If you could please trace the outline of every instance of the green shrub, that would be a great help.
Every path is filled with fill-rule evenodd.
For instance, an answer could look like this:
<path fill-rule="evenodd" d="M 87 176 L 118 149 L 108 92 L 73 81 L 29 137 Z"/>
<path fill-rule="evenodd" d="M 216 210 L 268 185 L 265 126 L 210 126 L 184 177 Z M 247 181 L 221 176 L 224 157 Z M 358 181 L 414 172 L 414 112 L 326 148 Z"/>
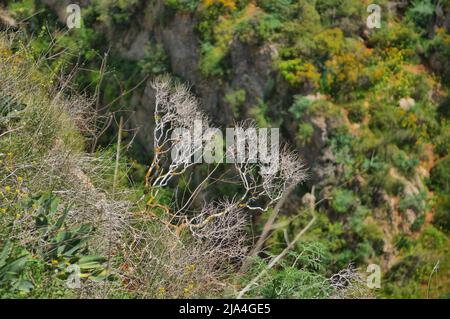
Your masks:
<path fill-rule="evenodd" d="M 36 236 L 36 241 L 39 245 L 29 247 L 42 257 L 42 259 L 53 266 L 60 273 L 63 279 L 68 277 L 67 269 L 68 265 L 77 264 L 80 268 L 83 276 L 97 279 L 106 278 L 106 269 L 101 265 L 106 261 L 105 257 L 88 255 L 88 242 L 93 229 L 91 225 L 87 224 L 83 224 L 69 228 L 65 223 L 70 207 L 64 208 L 61 212 L 58 210 L 59 204 L 59 199 L 51 194 L 44 194 L 44 195 L 32 198 L 24 205 L 25 210 L 27 214 L 31 214 L 35 220 Z M 47 243 L 41 249 L 42 242 Z"/>
<path fill-rule="evenodd" d="M 104 22 L 110 27 L 117 26 L 124 28 L 132 21 L 131 17 L 137 12 L 137 10 L 141 4 L 142 0 L 94 0 L 92 4 L 95 11 L 98 15 L 98 20 Z"/>
<path fill-rule="evenodd" d="M 408 250 L 414 246 L 414 240 L 411 238 L 407 236 L 403 235 L 397 235 L 394 240 L 396 249 L 401 250 Z"/>
<path fill-rule="evenodd" d="M 448 154 L 450 154 L 450 136 L 449 134 L 445 134 L 446 127 L 445 126 L 441 126 L 441 133 L 437 136 L 435 138 L 435 154 L 440 157 L 444 157 Z"/>
<path fill-rule="evenodd" d="M 416 25 L 424 29 L 428 26 L 435 12 L 435 7 L 431 0 L 416 0 L 412 2 L 412 6 L 408 9 L 407 14 L 408 18 L 415 22 Z"/>
<path fill-rule="evenodd" d="M 363 241 L 358 243 L 355 250 L 353 254 L 353 259 L 356 261 L 361 263 L 367 260 L 375 255 L 375 251 L 369 241 Z"/>
<path fill-rule="evenodd" d="M 407 209 L 411 209 L 417 214 L 423 212 L 424 212 L 427 207 L 427 205 L 426 200 L 427 196 L 425 192 L 421 192 L 417 195 L 409 195 L 400 199 L 399 204 L 399 209 L 402 213 L 403 212 Z"/>
<path fill-rule="evenodd" d="M 263 14 L 259 19 L 257 28 L 260 41 L 266 41 L 270 40 L 275 33 L 281 28 L 282 24 L 280 20 L 276 17 L 272 15 L 268 14 Z"/>
<path fill-rule="evenodd" d="M 313 135 L 314 131 L 314 127 L 309 123 L 303 123 L 299 125 L 299 127 L 297 137 L 301 143 L 308 143 L 311 139 Z"/>
<path fill-rule="evenodd" d="M 419 164 L 419 160 L 415 158 L 409 158 L 404 151 L 399 150 L 393 154 L 392 159 L 393 163 L 397 169 L 398 168 L 405 176 L 411 176 L 414 172 L 415 167 Z"/>
<path fill-rule="evenodd" d="M 389 27 L 385 27 L 380 29 L 375 32 L 371 33 L 368 43 L 371 47 L 375 47 L 384 49 L 389 48 L 394 48 L 399 49 L 404 51 L 407 56 L 415 56 L 415 50 L 419 40 L 419 35 L 415 33 L 413 28 L 406 24 L 400 24 L 392 21 Z"/>
<path fill-rule="evenodd" d="M 164 1 L 167 6 L 176 10 L 183 11 L 194 12 L 197 8 L 201 0 L 164 0 Z"/>
<path fill-rule="evenodd" d="M 316 88 L 319 86 L 320 73 L 319 73 L 314 65 L 301 59 L 298 58 L 290 60 L 282 61 L 278 62 L 278 67 L 282 76 L 290 85 L 295 87 L 302 86 Z"/>
<path fill-rule="evenodd" d="M 326 279 L 325 277 L 316 273 L 287 266 L 287 267 L 273 275 L 273 277 L 266 281 L 261 290 L 261 297 L 273 299 L 298 298 L 325 298 L 330 293 L 331 289 L 323 284 Z"/>
<path fill-rule="evenodd" d="M 448 243 L 448 240 L 446 236 L 441 232 L 437 229 L 431 225 L 428 225 L 424 230 L 421 235 L 419 240 L 421 244 L 424 248 L 431 249 L 441 249 L 445 247 Z"/>
<path fill-rule="evenodd" d="M 223 48 L 211 45 L 210 43 L 202 43 L 202 51 L 203 57 L 200 64 L 200 69 L 203 74 L 210 76 L 220 76 L 224 75 L 225 70 L 222 64 L 224 58 L 227 53 L 227 50 Z"/>
<path fill-rule="evenodd" d="M 16 290 L 22 293 L 30 293 L 35 287 L 35 283 L 39 283 L 47 278 L 66 280 L 72 271 L 68 267 L 75 264 L 79 267 L 82 277 L 97 280 L 105 279 L 107 275 L 106 271 L 102 264 L 106 261 L 104 257 L 88 255 L 87 241 L 89 240 L 92 227 L 86 224 L 72 227 L 67 227 L 65 220 L 69 212 L 69 207 L 59 211 L 59 200 L 54 196 L 47 194 L 26 199 L 19 203 L 23 216 L 17 215 L 15 219 L 32 217 L 34 221 L 33 229 L 35 229 L 34 238 L 24 247 L 7 239 L 0 254 L 0 288 L 5 289 L 14 295 Z M 6 211 L 2 213 L 12 214 L 14 211 Z"/>
<path fill-rule="evenodd" d="M 217 24 L 217 20 L 218 20 L 220 16 L 224 14 L 224 9 L 222 6 L 212 5 L 213 6 L 208 6 L 199 12 L 199 21 L 195 27 L 195 31 L 199 34 L 199 36 L 203 43 L 207 42 L 212 43 L 214 42 L 215 38 L 214 28 Z"/>
<path fill-rule="evenodd" d="M 353 232 L 361 236 L 364 232 L 365 227 L 364 222 L 365 218 L 367 217 L 370 212 L 365 206 L 358 206 L 355 211 L 349 218 L 348 223 L 350 227 Z"/>
<path fill-rule="evenodd" d="M 441 195 L 440 193 L 437 198 L 436 209 L 433 220 L 433 224 L 441 229 L 445 232 L 448 233 L 450 232 L 450 196 L 448 196 L 448 191 L 444 191 Z"/>
<path fill-rule="evenodd" d="M 314 58 L 322 62 L 331 57 L 340 54 L 345 44 L 344 40 L 344 36 L 342 30 L 338 28 L 333 28 L 331 29 L 326 29 L 318 34 L 314 39 L 316 46 L 314 50 Z"/>
<path fill-rule="evenodd" d="M 165 73 L 169 71 L 169 63 L 168 58 L 162 45 L 158 43 L 159 44 L 148 44 L 145 48 L 145 54 L 144 58 L 139 61 L 138 64 L 143 74 L 151 76 L 156 76 Z"/>
<path fill-rule="evenodd" d="M 422 213 L 416 218 L 411 226 L 411 231 L 416 232 L 420 230 L 423 225 L 425 221 L 425 214 Z"/>
<path fill-rule="evenodd" d="M 271 127 L 270 122 L 270 121 L 267 116 L 268 112 L 268 105 L 262 100 L 260 100 L 258 104 L 250 108 L 248 113 L 255 120 L 259 127 Z"/>
<path fill-rule="evenodd" d="M 251 296 L 276 299 L 279 298 L 325 298 L 333 293 L 334 289 L 330 285 L 323 273 L 323 266 L 327 261 L 327 252 L 325 246 L 316 242 L 308 241 L 299 244 L 295 251 L 291 252 L 288 258 L 280 263 L 279 269 L 272 269 L 257 286 L 251 290 Z M 249 274 L 249 278 L 260 272 L 263 268 L 267 266 L 266 262 L 258 259 Z"/>
<path fill-rule="evenodd" d="M 353 103 L 351 104 L 347 107 L 349 120 L 354 123 L 361 123 L 364 119 L 367 114 L 368 114 L 367 109 L 361 102 L 356 102 L 358 103 Z"/>
<path fill-rule="evenodd" d="M 276 32 L 282 25 L 281 21 L 273 15 L 263 13 L 256 15 L 253 19 L 245 20 L 236 26 L 236 34 L 241 42 L 249 44 L 255 44 L 259 45 L 263 44 L 271 39 Z"/>
<path fill-rule="evenodd" d="M 388 194 L 397 196 L 398 195 L 402 193 L 405 187 L 405 184 L 400 180 L 391 176 L 387 171 L 385 174 L 381 174 L 380 179 L 382 182 L 382 187 Z"/>
<path fill-rule="evenodd" d="M 444 99 L 439 105 L 437 111 L 441 116 L 445 118 L 450 119 L 450 95 L 444 98 Z"/>
<path fill-rule="evenodd" d="M 355 206 L 356 204 L 357 198 L 351 190 L 340 188 L 336 188 L 335 192 L 334 190 L 333 198 L 331 202 L 331 207 L 332 205 L 333 210 L 339 213 L 349 213 L 351 208 Z"/>
<path fill-rule="evenodd" d="M 437 161 L 435 165 L 431 171 L 430 177 L 431 185 L 432 189 L 441 191 L 446 192 L 450 192 L 450 155 L 444 158 Z"/>
<path fill-rule="evenodd" d="M 265 11 L 275 15 L 279 18 L 282 19 L 286 19 L 292 12 L 290 9 L 290 5 L 291 5 L 293 1 L 291 0 L 258 0 L 258 6 L 262 8 Z"/>
<path fill-rule="evenodd" d="M 317 0 L 315 4 L 324 24 L 328 26 L 337 26 L 347 33 L 352 34 L 364 25 L 367 5 L 361 1 L 355 0 Z"/>
<path fill-rule="evenodd" d="M 335 98 L 348 101 L 356 98 L 357 90 L 362 89 L 370 83 L 370 77 L 371 73 L 368 64 L 370 61 L 371 51 L 362 44 L 362 43 L 352 39 L 347 39 L 345 46 L 346 50 L 334 55 L 325 62 L 324 89 Z"/>
<path fill-rule="evenodd" d="M 10 240 L 7 240 L 1 248 L 0 246 L 0 293 L 3 289 L 14 292 L 16 290 L 23 292 L 28 292 L 35 287 L 33 283 L 24 277 L 25 269 L 28 263 L 32 262 L 32 258 L 26 250 L 15 247 Z"/>

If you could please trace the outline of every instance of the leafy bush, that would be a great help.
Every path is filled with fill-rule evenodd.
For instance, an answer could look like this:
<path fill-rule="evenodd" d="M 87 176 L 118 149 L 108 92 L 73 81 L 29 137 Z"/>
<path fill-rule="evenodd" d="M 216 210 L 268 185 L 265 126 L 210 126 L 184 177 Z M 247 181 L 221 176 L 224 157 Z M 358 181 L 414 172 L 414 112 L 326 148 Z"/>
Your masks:
<path fill-rule="evenodd" d="M 352 231 L 357 234 L 362 236 L 365 228 L 364 221 L 370 212 L 369 211 L 366 206 L 358 206 L 355 211 L 349 218 L 349 225 Z"/>
<path fill-rule="evenodd" d="M 98 20 L 102 21 L 111 27 L 115 25 L 123 27 L 127 26 L 132 20 L 131 17 L 136 13 L 138 8 L 142 1 L 140 0 L 94 0 L 92 4 L 94 9 L 98 15 Z"/>
<path fill-rule="evenodd" d="M 315 38 L 314 58 L 321 62 L 323 62 L 332 57 L 341 53 L 345 44 L 344 40 L 344 36 L 342 30 L 338 28 L 334 28 L 330 29 L 326 29 L 318 34 Z"/>
<path fill-rule="evenodd" d="M 241 89 L 240 90 L 234 91 L 229 93 L 225 95 L 225 100 L 230 106 L 236 118 L 239 114 L 239 108 L 242 106 L 246 99 L 246 91 Z"/>
<path fill-rule="evenodd" d="M 361 87 L 370 79 L 369 72 L 366 66 L 371 53 L 366 47 L 359 42 L 352 40 L 347 40 L 346 51 L 335 55 L 330 59 L 325 62 L 326 72 L 325 70 L 327 91 L 337 98 L 344 98 L 349 101 L 353 96 L 352 92 Z"/>
<path fill-rule="evenodd" d="M 395 247 L 399 250 L 406 250 L 406 251 L 413 247 L 414 243 L 414 240 L 407 236 L 403 235 L 397 235 L 395 239 Z"/>
<path fill-rule="evenodd" d="M 434 225 L 438 227 L 443 231 L 449 234 L 450 230 L 450 198 L 446 192 L 445 191 L 442 195 L 438 196 L 436 206 L 436 211 L 434 215 L 433 222 Z"/>
<path fill-rule="evenodd" d="M 258 6 L 261 7 L 265 11 L 275 15 L 279 18 L 282 19 L 286 19 L 291 12 L 289 9 L 293 1 L 291 0 L 258 0 Z"/>
<path fill-rule="evenodd" d="M 314 127 L 309 123 L 303 123 L 299 125 L 298 133 L 297 136 L 301 143 L 308 143 L 311 139 L 313 135 L 314 131 Z"/>
<path fill-rule="evenodd" d="M 192 12 L 196 10 L 201 1 L 202 0 L 166 0 L 164 1 L 167 6 L 176 10 Z"/>
<path fill-rule="evenodd" d="M 204 0 L 203 2 L 206 7 L 214 5 L 219 4 L 228 9 L 233 10 L 237 8 L 236 1 L 232 0 Z"/>
<path fill-rule="evenodd" d="M 278 62 L 278 67 L 282 75 L 287 82 L 292 86 L 301 86 L 313 88 L 317 88 L 319 85 L 320 74 L 314 65 L 308 62 L 306 62 L 298 58 L 289 60 L 283 61 Z"/>
<path fill-rule="evenodd" d="M 431 179 L 431 187 L 436 190 L 440 190 L 448 193 L 450 190 L 450 156 L 441 159 L 437 161 L 431 172 L 430 181 Z"/>
<path fill-rule="evenodd" d="M 22 249 L 17 250 L 8 239 L 4 244 L 4 245 L 0 253 L 0 288 L 8 290 L 18 290 L 22 292 L 28 292 L 34 287 L 33 283 L 29 280 L 23 278 L 24 273 L 26 265 L 32 261 L 31 257 L 28 252 Z"/>
<path fill-rule="evenodd" d="M 110 199 L 114 172 L 111 162 L 117 147 L 86 154 L 84 150 L 92 132 L 76 125 L 91 126 L 78 104 L 55 101 L 53 84 L 64 71 L 66 63 L 79 57 L 84 66 L 75 81 L 83 87 L 95 88 L 102 78 L 99 66 L 108 43 L 114 43 L 100 90 L 99 104 L 105 105 L 117 98 L 117 92 L 128 92 L 145 76 L 170 72 L 168 60 L 161 45 L 148 45 L 143 60 L 131 62 L 120 56 L 122 37 L 133 18 L 149 17 L 163 31 L 177 10 L 191 20 L 200 41 L 201 59 L 198 67 L 203 75 L 221 77 L 225 87 L 232 87 L 230 49 L 240 40 L 251 58 L 260 45 L 274 48 L 279 53 L 274 65 L 281 75 L 268 80 L 278 86 L 246 112 L 262 126 L 269 126 L 287 114 L 300 124 L 295 135 L 302 143 L 310 140 L 314 126 L 304 121 L 310 116 L 324 116 L 327 125 L 324 136 L 333 155 L 324 167 L 324 175 L 318 175 L 320 187 L 334 187 L 329 205 L 319 202 L 316 221 L 302 243 L 276 267 L 272 269 L 252 292 L 253 296 L 278 298 L 307 297 L 330 297 L 334 291 L 327 283 L 327 276 L 352 260 L 361 265 L 384 258 L 390 266 L 392 260 L 398 261 L 387 274 L 381 295 L 389 297 L 425 297 L 426 283 L 437 259 L 445 269 L 446 238 L 444 234 L 450 230 L 448 106 L 447 98 L 436 108 L 450 81 L 450 37 L 432 0 L 415 0 L 406 8 L 382 16 L 382 29 L 365 30 L 366 4 L 358 0 L 165 0 L 161 16 L 156 14 L 160 8 L 145 0 L 92 0 L 83 9 L 83 28 L 66 33 L 52 30 L 63 26 L 49 8 L 33 0 L 3 1 L 16 21 L 29 18 L 22 26 L 35 35 L 31 40 L 16 34 L 22 40 L 5 49 L 0 37 L 0 178 L 0 242 L 4 245 L 17 225 L 25 225 L 34 231 L 41 244 L 33 241 L 25 244 L 12 240 L 7 254 L 0 253 L 0 295 L 7 297 L 66 297 L 71 294 L 60 287 L 67 276 L 67 262 L 83 267 L 83 276 L 106 278 L 103 256 L 90 256 L 103 251 L 97 239 L 104 232 L 78 216 L 78 208 L 95 211 L 97 206 L 79 199 L 77 188 L 67 185 L 75 171 L 88 175 L 90 182 Z M 176 297 L 220 296 L 221 291 L 209 288 L 210 281 L 199 264 L 177 262 L 195 254 L 189 245 L 168 255 L 161 254 L 158 263 L 146 263 L 145 267 L 134 267 L 141 261 L 128 259 L 120 252 L 111 261 L 127 282 L 115 281 L 113 291 L 131 297 L 139 296 Z M 158 252 L 173 245 L 173 238 L 147 218 L 141 218 L 143 192 L 129 179 L 142 180 L 146 170 L 145 165 L 134 162 L 130 168 L 126 155 L 121 154 L 117 190 L 127 192 L 126 199 L 139 206 L 128 215 L 119 214 L 119 224 L 134 220 L 124 227 L 139 235 L 141 246 L 154 246 Z M 269 256 L 284 247 L 286 239 L 292 238 L 307 224 L 302 216 L 284 215 L 264 250 Z M 381 230 L 382 218 L 392 210 L 388 202 L 398 200 L 399 211 L 413 210 L 416 218 L 410 229 L 418 234 L 403 234 L 394 227 Z M 236 88 L 222 97 L 237 117 L 246 101 L 252 100 L 254 93 Z M 425 180 L 422 170 L 433 166 L 427 186 L 433 192 L 428 205 L 427 193 L 411 194 L 402 177 L 391 174 L 393 166 L 416 187 Z M 143 139 L 132 145 L 137 151 L 133 156 L 144 163 L 148 157 Z M 138 86 L 135 93 L 124 97 L 108 111 L 114 112 L 142 93 Z M 154 198 L 158 204 L 172 204 L 172 189 L 167 189 Z M 412 97 L 416 104 L 407 110 L 398 107 L 399 99 Z M 231 183 L 216 190 L 225 195 L 238 188 Z M 120 245 L 128 248 L 130 232 L 121 232 Z M 110 129 L 100 142 L 109 145 L 116 129 Z M 319 90 L 324 97 L 314 102 L 305 95 Z M 396 250 L 384 249 L 385 239 L 393 237 Z M 51 56 L 39 72 L 35 72 L 34 63 Z M 60 206 L 51 195 L 52 189 L 62 193 Z M 189 191 L 189 182 L 180 180 L 179 189 Z M 268 265 L 263 259 L 252 271 L 259 271 Z M 168 275 L 158 264 L 174 267 Z M 450 1 L 440 1 L 445 14 Z M 60 97 L 72 96 L 72 92 L 57 92 Z M 28 77 L 16 80 L 25 68 Z M 388 0 L 379 3 L 387 13 Z M 259 227 L 264 218 L 256 218 L 254 226 Z M 281 76 L 290 87 L 277 83 Z M 432 226 L 424 219 L 432 213 Z M 301 203 L 293 197 L 292 207 Z M 157 245 L 151 240 L 156 237 L 161 240 Z M 151 40 L 159 36 L 150 32 Z M 423 164 L 415 175 L 420 160 Z M 323 245 L 310 245 L 313 240 Z M 24 43 L 31 45 L 24 51 Z"/>
<path fill-rule="evenodd" d="M 231 42 L 240 25 L 252 19 L 259 12 L 251 3 L 242 10 L 237 12 L 230 18 L 222 20 L 218 23 L 209 24 L 207 17 L 205 22 L 201 25 L 199 30 L 209 33 L 208 40 L 202 43 L 202 58 L 200 62 L 200 69 L 203 74 L 209 76 L 221 76 L 225 74 L 224 59 L 227 55 L 229 51 Z M 208 31 L 204 28 L 214 28 Z M 220 15 L 220 11 L 216 14 Z"/>
<path fill-rule="evenodd" d="M 273 278 L 266 281 L 262 289 L 261 294 L 262 298 L 268 298 L 272 299 L 281 298 L 323 298 L 328 295 L 329 291 L 323 284 L 326 278 L 316 273 L 294 268 L 287 266 L 286 268 L 273 274 Z"/>
<path fill-rule="evenodd" d="M 300 252 L 294 252 L 290 253 L 288 259 L 280 264 L 281 269 L 274 269 L 270 270 L 260 284 L 251 291 L 252 296 L 266 298 L 325 298 L 336 292 L 331 285 L 331 281 L 327 280 L 323 272 L 323 265 L 327 262 L 328 254 L 325 246 L 319 243 L 306 241 L 300 244 L 297 250 Z M 261 271 L 268 265 L 261 260 L 258 259 L 249 275 L 253 276 Z"/>
<path fill-rule="evenodd" d="M 368 111 L 365 105 L 358 101 L 358 102 L 350 104 L 347 109 L 348 111 L 348 117 L 351 122 L 356 123 L 361 123 L 367 115 Z"/>
<path fill-rule="evenodd" d="M 368 43 L 371 47 L 381 48 L 379 49 L 395 48 L 398 50 L 403 51 L 404 54 L 409 57 L 414 57 L 416 47 L 419 41 L 419 35 L 415 33 L 413 28 L 406 24 L 400 24 L 392 21 L 389 27 L 382 28 L 371 34 Z"/>
<path fill-rule="evenodd" d="M 398 179 L 393 177 L 386 171 L 385 173 L 381 173 L 380 176 L 381 183 L 382 187 L 388 194 L 397 196 L 401 194 L 404 190 L 405 186 L 404 182 Z"/>
<path fill-rule="evenodd" d="M 429 59 L 431 63 L 431 68 L 437 73 L 442 76 L 444 84 L 450 84 L 450 44 L 450 35 L 442 28 L 438 28 L 436 34 L 432 40 L 425 43 L 425 54 Z"/>
<path fill-rule="evenodd" d="M 33 228 L 35 233 L 33 240 L 25 246 L 7 239 L 0 255 L 0 287 L 13 294 L 16 290 L 22 293 L 30 293 L 35 286 L 35 282 L 41 282 L 43 277 L 52 276 L 55 272 L 58 279 L 66 280 L 72 272 L 71 265 L 78 265 L 81 277 L 96 280 L 106 279 L 106 271 L 102 264 L 107 260 L 103 257 L 87 255 L 88 250 L 87 243 L 91 230 L 91 226 L 85 225 L 69 228 L 65 224 L 65 220 L 69 212 L 68 208 L 58 213 L 58 199 L 50 194 L 27 199 L 18 205 L 22 210 L 22 215 L 17 215 L 16 220 L 22 219 L 21 223 L 30 218 L 34 218 Z M 11 214 L 12 210 L 2 212 Z"/>
<path fill-rule="evenodd" d="M 268 110 L 268 105 L 262 100 L 260 100 L 258 104 L 250 108 L 248 113 L 255 120 L 259 127 L 271 127 L 270 122 L 270 121 L 267 116 Z"/>
<path fill-rule="evenodd" d="M 244 43 L 251 44 L 255 44 L 260 45 L 270 40 L 277 30 L 279 30 L 282 25 L 281 21 L 276 17 L 272 15 L 264 13 L 260 13 L 262 14 L 255 15 L 253 19 L 245 20 L 236 26 L 236 34 L 239 40 Z"/>
<path fill-rule="evenodd" d="M 404 151 L 399 150 L 393 155 L 392 160 L 396 168 L 397 168 L 406 176 L 410 176 L 414 171 L 415 167 L 419 164 L 419 160 L 415 158 L 408 158 L 408 157 Z"/>
<path fill-rule="evenodd" d="M 337 26 L 347 34 L 354 34 L 365 22 L 366 13 L 365 11 L 367 7 L 363 2 L 355 0 L 318 0 L 316 3 L 316 7 L 321 17 L 324 24 L 328 26 Z"/>

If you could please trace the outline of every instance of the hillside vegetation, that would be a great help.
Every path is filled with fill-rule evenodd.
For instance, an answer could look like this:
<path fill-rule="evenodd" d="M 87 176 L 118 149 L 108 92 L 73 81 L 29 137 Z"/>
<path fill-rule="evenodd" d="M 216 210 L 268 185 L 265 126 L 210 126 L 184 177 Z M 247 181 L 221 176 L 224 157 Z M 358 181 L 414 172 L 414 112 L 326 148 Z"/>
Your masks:
<path fill-rule="evenodd" d="M 367 4 L 358 0 L 242 0 L 148 0 L 120 1 L 98 0 L 82 1 L 82 28 L 68 30 L 64 23 L 66 1 L 6 1 L 0 12 L 4 26 L 0 43 L 0 297 L 106 297 L 133 298 L 251 297 L 282 298 L 445 298 L 449 297 L 450 165 L 450 1 L 381 1 L 381 29 L 367 29 Z M 265 212 L 253 211 L 245 200 L 234 206 L 235 195 L 245 195 L 245 185 L 226 164 L 217 168 L 206 164 L 192 165 L 163 185 L 150 181 L 152 166 L 162 175 L 167 162 L 157 162 L 162 149 L 152 143 L 163 115 L 155 107 L 159 97 L 180 95 L 216 127 L 226 128 L 251 118 L 258 127 L 279 127 L 283 140 L 297 152 L 284 154 L 292 175 L 299 177 L 281 192 L 280 202 L 270 202 Z M 365 285 L 368 264 L 381 266 L 381 288 L 371 290 Z M 199 187 L 194 199 L 183 212 L 184 196 Z M 218 209 L 233 206 L 232 218 L 223 218 Z M 82 272 L 76 289 L 69 286 L 77 281 L 72 264 Z M 309 178 L 304 178 L 296 153 L 301 156 Z M 267 205 L 267 198 L 250 198 L 252 204 Z M 205 213 L 203 203 L 220 203 Z M 188 115 L 180 125 L 190 126 Z"/>

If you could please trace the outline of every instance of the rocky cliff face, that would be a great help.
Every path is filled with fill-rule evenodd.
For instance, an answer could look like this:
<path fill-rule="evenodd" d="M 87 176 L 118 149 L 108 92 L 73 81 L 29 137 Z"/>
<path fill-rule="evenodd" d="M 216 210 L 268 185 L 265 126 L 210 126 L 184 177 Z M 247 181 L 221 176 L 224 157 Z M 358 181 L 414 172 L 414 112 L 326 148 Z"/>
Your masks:
<path fill-rule="evenodd" d="M 234 117 L 233 111 L 225 98 L 227 94 L 240 90 L 245 90 L 245 101 L 239 106 L 241 119 L 250 118 L 249 110 L 263 101 L 269 108 L 268 112 L 274 114 L 282 120 L 287 129 L 282 130 L 285 139 L 295 144 L 297 125 L 290 117 L 286 110 L 292 102 L 288 86 L 273 69 L 273 61 L 278 55 L 277 45 L 269 43 L 262 46 L 244 44 L 234 38 L 229 44 L 229 73 L 222 77 L 209 77 L 202 74 L 199 68 L 201 57 L 200 40 L 195 31 L 197 20 L 196 14 L 180 11 L 174 12 L 165 6 L 162 0 L 144 2 L 145 6 L 136 14 L 125 29 L 101 24 L 95 26 L 98 32 L 105 34 L 111 45 L 122 58 L 136 62 L 144 57 L 146 46 L 150 43 L 158 43 L 162 45 L 168 58 L 171 73 L 189 84 L 207 112 L 216 124 L 223 127 L 232 126 L 234 121 L 239 120 Z M 324 187 L 338 178 L 342 170 L 335 160 L 335 156 L 327 144 L 331 127 L 338 125 L 320 116 L 302 118 L 313 126 L 314 132 L 309 143 L 298 146 L 311 172 L 309 184 Z M 138 128 L 137 141 L 146 153 L 151 151 L 153 126 L 151 116 L 153 112 L 154 94 L 149 80 L 134 92 L 128 108 L 134 111 L 129 128 Z M 66 7 L 70 1 L 43 0 L 55 11 L 62 22 L 66 19 Z M 87 0 L 81 2 L 82 7 L 88 6 L 91 1 Z M 305 94 L 312 93 L 305 90 Z"/>
<path fill-rule="evenodd" d="M 137 61 L 144 58 L 146 46 L 150 43 L 158 43 L 162 45 L 167 56 L 171 73 L 191 85 L 194 93 L 199 97 L 204 108 L 216 124 L 223 127 L 232 125 L 235 119 L 233 111 L 226 99 L 227 94 L 240 90 L 245 90 L 245 99 L 240 105 L 239 113 L 243 119 L 250 117 L 249 111 L 263 101 L 269 108 L 268 113 L 274 114 L 283 121 L 283 137 L 295 143 L 297 126 L 286 111 L 292 101 L 292 95 L 285 81 L 281 79 L 273 69 L 273 60 L 279 54 L 276 45 L 268 43 L 260 46 L 241 43 L 237 38 L 228 43 L 229 51 L 227 58 L 229 65 L 229 72 L 223 77 L 209 77 L 202 74 L 199 68 L 201 57 L 200 40 L 195 30 L 198 17 L 193 13 L 169 10 L 161 0 L 146 2 L 141 11 L 134 15 L 126 28 L 107 25 L 100 23 L 94 27 L 104 34 L 117 54 L 128 61 Z M 329 146 L 330 130 L 338 124 L 336 119 L 331 120 L 321 116 L 309 116 L 301 119 L 311 124 L 313 132 L 309 142 L 298 146 L 306 161 L 311 173 L 310 184 L 322 189 L 321 198 L 328 197 L 342 172 L 342 167 L 336 162 L 336 156 Z M 152 140 L 154 93 L 148 81 L 135 91 L 127 108 L 134 111 L 129 125 L 133 128 L 139 127 L 137 139 L 147 153 L 151 150 Z M 395 248 L 390 243 L 393 236 L 400 229 L 408 231 L 415 218 L 415 214 L 407 210 L 405 218 L 401 218 L 397 210 L 398 198 L 391 197 L 384 193 L 372 195 L 388 207 L 385 216 L 380 216 L 380 220 L 386 221 L 383 230 L 387 240 L 384 248 L 386 265 L 390 265 L 395 255 Z M 66 15 L 65 8 L 70 1 L 43 0 L 45 3 L 56 11 L 61 21 L 65 20 Z M 408 183 L 408 191 L 414 194 L 418 192 L 420 185 Z M 448 14 L 440 23 L 448 29 L 450 18 Z M 449 63 L 435 58 L 432 67 L 439 69 L 439 63 Z M 361 178 L 355 177 L 356 184 L 366 182 Z M 84 7 L 91 2 L 86 0 L 80 4 Z M 304 94 L 316 93 L 304 91 Z"/>
<path fill-rule="evenodd" d="M 202 74 L 199 69 L 201 56 L 200 41 L 195 31 L 197 19 L 194 13 L 178 12 L 174 13 L 164 6 L 163 0 L 149 1 L 145 8 L 134 17 L 125 30 L 99 24 L 95 28 L 107 36 L 110 43 L 122 58 L 132 61 L 137 61 L 144 57 L 146 46 L 150 43 L 161 43 L 169 60 L 171 73 L 191 85 L 194 93 L 199 97 L 203 106 L 217 125 L 224 127 L 232 125 L 236 119 L 230 106 L 225 99 L 226 94 L 241 90 L 246 91 L 245 100 L 240 106 L 240 112 L 242 119 L 249 118 L 248 110 L 264 101 L 269 107 L 269 111 L 278 115 L 285 105 L 289 102 L 288 89 L 285 83 L 279 79 L 273 69 L 273 60 L 278 54 L 276 46 L 272 44 L 267 44 L 261 47 L 244 44 L 234 38 L 229 45 L 229 55 L 230 73 L 223 78 L 209 77 Z M 135 112 L 131 124 L 140 128 L 138 139 L 142 145 L 151 145 L 152 139 L 151 121 L 148 114 L 152 114 L 153 94 L 150 87 L 147 83 L 138 90 L 134 92 L 131 104 Z M 61 22 L 66 20 L 66 7 L 71 1 L 42 0 L 56 12 Z M 320 152 L 323 143 L 318 141 L 324 138 L 323 134 L 312 144 L 319 148 L 312 153 Z M 92 1 L 86 0 L 80 3 L 82 8 L 88 6 Z M 162 15 L 167 18 L 161 20 Z"/>

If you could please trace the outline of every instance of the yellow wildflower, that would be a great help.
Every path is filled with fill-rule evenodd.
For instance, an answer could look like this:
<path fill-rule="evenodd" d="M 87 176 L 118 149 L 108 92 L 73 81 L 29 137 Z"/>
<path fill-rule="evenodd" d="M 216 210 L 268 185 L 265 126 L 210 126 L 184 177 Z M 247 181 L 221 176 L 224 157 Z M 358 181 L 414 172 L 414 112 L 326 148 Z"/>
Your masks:
<path fill-rule="evenodd" d="M 195 269 L 195 264 L 191 264 L 186 267 L 187 272 L 193 272 Z"/>

